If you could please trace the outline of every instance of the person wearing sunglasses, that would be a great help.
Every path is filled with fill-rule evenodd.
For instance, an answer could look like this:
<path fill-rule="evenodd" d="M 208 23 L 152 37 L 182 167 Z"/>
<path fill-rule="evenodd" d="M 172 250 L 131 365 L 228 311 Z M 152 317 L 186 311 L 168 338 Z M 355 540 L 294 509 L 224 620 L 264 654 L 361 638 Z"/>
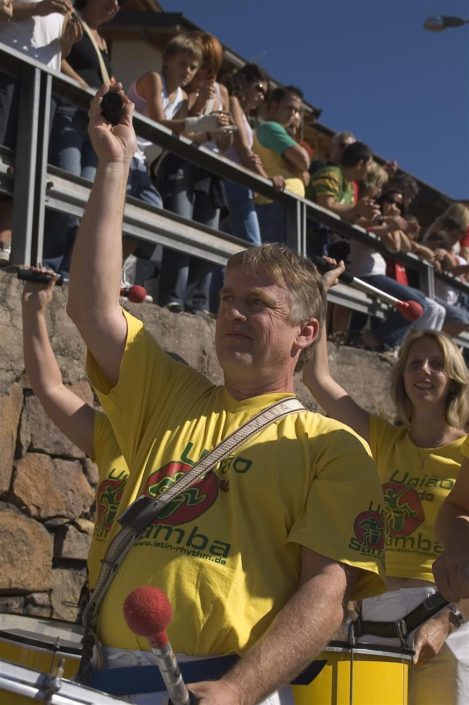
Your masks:
<path fill-rule="evenodd" d="M 256 64 L 246 64 L 234 75 L 227 76 L 224 81 L 230 96 L 229 101 L 230 110 L 236 130 L 233 135 L 233 142 L 225 154 L 229 159 L 253 171 L 260 176 L 270 179 L 263 166 L 260 158 L 253 150 L 253 132 L 248 119 L 249 115 L 256 111 L 265 98 L 267 91 L 267 82 L 264 74 Z M 230 211 L 227 223 L 230 233 L 242 238 L 255 245 L 261 245 L 261 235 L 252 190 L 236 182 L 226 180 L 225 185 L 227 198 Z M 272 180 L 274 186 L 283 187 L 284 181 L 275 176 Z"/>

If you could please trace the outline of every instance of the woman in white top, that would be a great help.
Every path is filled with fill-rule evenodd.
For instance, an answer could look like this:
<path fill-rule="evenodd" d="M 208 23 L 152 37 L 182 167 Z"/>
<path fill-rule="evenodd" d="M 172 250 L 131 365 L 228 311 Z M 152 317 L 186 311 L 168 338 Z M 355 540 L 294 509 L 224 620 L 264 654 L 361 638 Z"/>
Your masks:
<path fill-rule="evenodd" d="M 158 187 L 163 197 L 165 208 L 182 216 L 214 229 L 218 229 L 221 208 L 227 205 L 223 184 L 220 178 L 191 162 L 186 161 L 171 154 L 158 171 Z M 202 314 L 209 312 L 209 296 L 213 265 L 205 261 L 165 247 L 162 260 L 159 287 L 159 303 L 175 312 L 185 311 Z M 210 117 L 214 113 L 226 115 L 230 109 L 227 89 L 215 81 L 221 66 L 223 54 L 221 43 L 210 33 L 192 32 L 188 36 L 200 43 L 202 50 L 202 64 L 188 88 L 189 97 L 189 113 L 192 118 Z M 231 145 L 231 132 L 221 127 L 195 134 L 194 141 L 215 152 L 223 152 Z"/>

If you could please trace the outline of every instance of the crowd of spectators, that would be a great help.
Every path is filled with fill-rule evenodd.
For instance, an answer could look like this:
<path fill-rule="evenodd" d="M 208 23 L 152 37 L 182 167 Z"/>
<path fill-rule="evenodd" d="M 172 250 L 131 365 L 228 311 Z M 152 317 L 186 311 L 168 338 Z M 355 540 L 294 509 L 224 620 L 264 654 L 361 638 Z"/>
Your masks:
<path fill-rule="evenodd" d="M 369 147 L 347 131 L 333 135 L 327 162 L 322 160 L 301 137 L 303 91 L 293 85 L 271 88 L 266 74 L 256 64 L 248 64 L 234 72 L 222 72 L 223 48 L 212 34 L 196 31 L 171 38 L 163 52 L 162 71 L 150 69 L 124 89 L 136 106 L 136 111 L 271 181 L 274 191 L 287 191 L 313 201 L 352 224 L 359 225 L 374 234 L 382 247 L 368 246 L 354 239 L 348 240 L 313 219 L 308 220 L 307 247 L 309 255 L 326 255 L 345 262 L 355 275 L 401 300 L 415 299 L 423 308 L 423 317 L 415 324 L 391 310 L 384 319 L 372 318 L 334 306 L 330 328 L 336 339 L 375 350 L 396 349 L 410 327 L 436 329 L 455 336 L 469 325 L 467 301 L 450 279 L 437 281 L 435 300 L 422 295 L 417 269 L 409 271 L 392 256 L 409 252 L 431 263 L 435 269 L 463 279 L 468 276 L 469 236 L 469 210 L 462 204 L 452 204 L 424 233 L 410 208 L 419 188 L 413 179 L 399 172 L 396 162 L 377 164 Z M 128 193 L 153 207 L 162 208 L 216 230 L 230 233 L 252 244 L 287 241 L 288 211 L 283 201 L 257 193 L 235 181 L 225 180 L 191 162 L 164 151 L 150 170 L 144 153 L 151 143 L 140 138 L 129 176 Z M 0 40 L 76 80 L 81 86 L 94 88 L 116 80 L 105 41 L 99 29 L 120 10 L 116 0 L 58 0 L 4 0 L 0 6 Z M 123 284 L 143 284 L 144 277 L 158 279 L 157 302 L 175 312 L 185 311 L 205 315 L 215 312 L 222 279 L 222 270 L 177 248 L 158 248 L 126 237 L 124 244 Z M 93 181 L 97 162 L 87 135 L 87 113 L 64 97 L 56 96 L 52 106 L 49 162 L 73 174 Z M 43 261 L 67 277 L 78 220 L 75 216 L 47 210 Z M 18 110 L 18 82 L 8 75 L 0 74 L 0 144 L 15 148 Z M 0 263 L 8 264 L 11 236 L 11 201 L 5 197 L 0 203 Z M 150 263 L 142 269 L 127 266 L 129 261 Z"/>

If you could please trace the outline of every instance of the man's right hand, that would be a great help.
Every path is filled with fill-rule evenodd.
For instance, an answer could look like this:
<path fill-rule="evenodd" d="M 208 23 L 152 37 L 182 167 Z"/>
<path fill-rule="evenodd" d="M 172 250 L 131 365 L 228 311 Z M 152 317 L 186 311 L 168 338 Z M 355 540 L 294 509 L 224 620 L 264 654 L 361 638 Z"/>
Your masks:
<path fill-rule="evenodd" d="M 35 12 L 35 14 L 42 16 L 46 16 L 53 13 L 59 13 L 63 15 L 66 15 L 74 10 L 72 3 L 68 0 L 41 0 L 37 5 Z"/>
<path fill-rule="evenodd" d="M 327 292 L 331 288 L 339 283 L 339 278 L 341 274 L 345 271 L 345 265 L 342 259 L 339 263 L 333 258 L 326 256 L 321 257 L 327 264 L 333 268 L 326 271 L 322 273 L 323 284 Z"/>
<path fill-rule="evenodd" d="M 93 146 L 99 160 L 108 163 L 129 163 L 136 151 L 136 138 L 132 120 L 134 105 L 123 92 L 122 84 L 116 83 L 112 87 L 106 84 L 102 86 L 90 103 L 88 132 Z M 123 99 L 123 112 L 120 122 L 114 126 L 108 122 L 101 113 L 101 103 L 103 96 L 110 91 L 117 92 Z"/>
<path fill-rule="evenodd" d="M 31 266 L 30 270 L 35 272 L 46 273 L 51 277 L 49 283 L 27 281 L 23 287 L 22 302 L 23 310 L 27 310 L 42 311 L 46 309 L 50 303 L 53 297 L 53 290 L 56 282 L 59 277 L 53 270 L 43 266 Z"/>

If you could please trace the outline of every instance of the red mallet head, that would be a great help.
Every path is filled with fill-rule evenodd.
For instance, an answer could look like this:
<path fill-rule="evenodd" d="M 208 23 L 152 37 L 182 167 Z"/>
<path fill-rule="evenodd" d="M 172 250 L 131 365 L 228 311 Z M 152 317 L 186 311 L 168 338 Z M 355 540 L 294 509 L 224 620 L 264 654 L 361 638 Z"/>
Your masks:
<path fill-rule="evenodd" d="M 127 297 L 130 302 L 137 303 L 141 303 L 145 301 L 147 294 L 147 290 L 142 286 L 138 285 L 134 285 L 130 287 L 121 288 L 121 295 Z"/>
<path fill-rule="evenodd" d="M 172 618 L 172 610 L 168 599 L 163 591 L 147 584 L 134 590 L 126 598 L 124 604 L 124 616 L 128 626 L 135 634 L 148 638 L 152 647 L 157 648 L 162 648 L 169 642 L 165 631 Z"/>
<path fill-rule="evenodd" d="M 400 301 L 395 304 L 397 309 L 405 319 L 412 321 L 419 319 L 423 313 L 423 307 L 416 301 L 411 300 L 404 302 Z"/>

